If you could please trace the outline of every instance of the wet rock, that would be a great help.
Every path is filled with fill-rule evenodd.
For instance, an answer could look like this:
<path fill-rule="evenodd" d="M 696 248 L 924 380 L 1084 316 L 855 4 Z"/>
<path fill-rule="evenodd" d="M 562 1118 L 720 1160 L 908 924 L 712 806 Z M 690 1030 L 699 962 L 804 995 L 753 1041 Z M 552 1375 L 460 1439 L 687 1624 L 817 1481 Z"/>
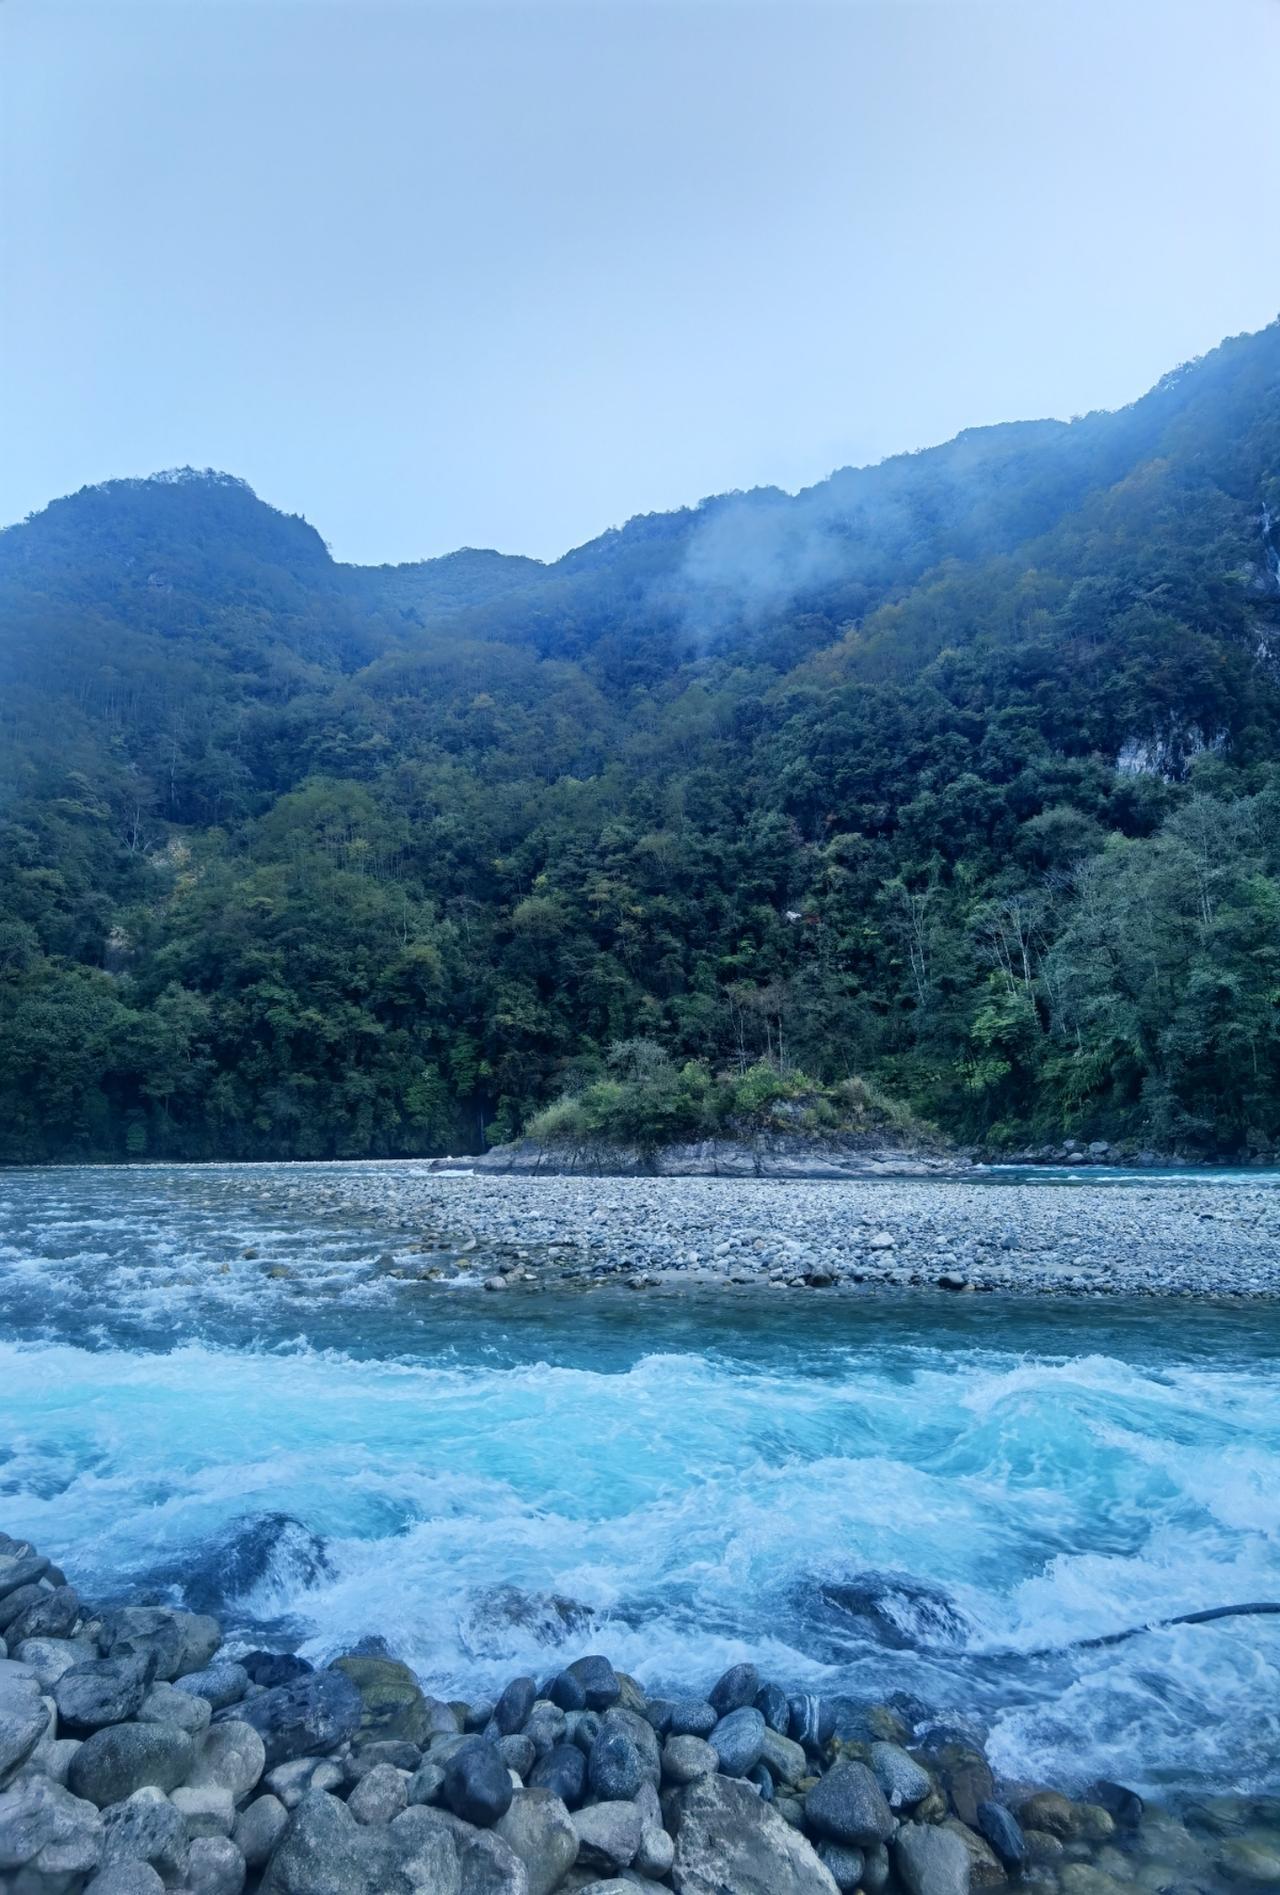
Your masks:
<path fill-rule="evenodd" d="M 178 1883 L 182 1878 L 189 1838 L 186 1820 L 160 1789 L 149 1786 L 102 1810 L 102 1863 L 149 1863 L 167 1883 Z"/>
<path fill-rule="evenodd" d="M 249 1682 L 248 1673 L 242 1665 L 232 1662 L 222 1662 L 183 1676 L 174 1681 L 175 1688 L 206 1700 L 214 1711 L 226 1708 L 244 1698 Z"/>
<path fill-rule="evenodd" d="M 581 1750 L 584 1755 L 588 1755 L 600 1732 L 601 1718 L 599 1713 L 592 1711 L 566 1713 L 565 1739 Z"/>
<path fill-rule="evenodd" d="M 694 1782 L 700 1777 L 715 1774 L 719 1768 L 719 1757 L 711 1745 L 702 1738 L 682 1734 L 669 1737 L 661 1753 L 661 1768 L 663 1781 L 681 1786 Z"/>
<path fill-rule="evenodd" d="M 601 1731 L 588 1754 L 587 1780 L 592 1795 L 603 1801 L 633 1800 L 646 1776 L 636 1747 L 622 1731 Z"/>
<path fill-rule="evenodd" d="M 948 1743 L 937 1752 L 936 1763 L 939 1778 L 955 1812 L 967 1826 L 976 1826 L 978 1804 L 993 1800 L 995 1792 L 994 1779 L 985 1759 L 980 1752 L 963 1743 Z"/>
<path fill-rule="evenodd" d="M 191 1555 L 161 1570 L 160 1579 L 179 1588 L 187 1605 L 198 1613 L 218 1613 L 230 1601 L 243 1601 L 264 1584 L 272 1591 L 292 1597 L 331 1572 L 323 1541 L 295 1518 L 282 1512 L 265 1512 L 242 1516 Z"/>
<path fill-rule="evenodd" d="M 207 1700 L 179 1690 L 171 1683 L 161 1683 L 151 1686 L 137 1713 L 137 1721 L 176 1726 L 195 1738 L 201 1736 L 210 1724 L 211 1708 Z"/>
<path fill-rule="evenodd" d="M 564 1740 L 566 1721 L 564 1713 L 554 1703 L 544 1699 L 535 1702 L 533 1709 L 524 1727 L 524 1733 L 532 1743 L 537 1756 L 545 1755 L 555 1744 Z"/>
<path fill-rule="evenodd" d="M 997 1801 L 986 1801 L 979 1804 L 977 1810 L 977 1830 L 989 1845 L 1006 1870 L 1019 1875 L 1028 1861 L 1027 1843 L 1021 1825 L 1008 1809 Z"/>
<path fill-rule="evenodd" d="M 514 1679 L 507 1685 L 495 1704 L 493 1720 L 499 1735 L 506 1736 L 521 1731 L 529 1717 L 537 1697 L 537 1688 L 533 1678 L 525 1676 Z"/>
<path fill-rule="evenodd" d="M 230 1836 L 235 1820 L 235 1802 L 229 1791 L 216 1785 L 207 1784 L 199 1786 L 183 1785 L 171 1791 L 171 1800 L 183 1817 L 191 1836 Z"/>
<path fill-rule="evenodd" d="M 527 1779 L 537 1759 L 538 1753 L 531 1739 L 523 1733 L 517 1733 L 498 1738 L 495 1747 L 508 1768 L 523 1779 Z"/>
<path fill-rule="evenodd" d="M 229 1720 L 210 1727 L 199 1744 L 189 1778 L 192 1785 L 227 1790 L 236 1801 L 248 1794 L 258 1783 L 266 1766 L 266 1750 L 262 1737 L 256 1729 L 245 1721 Z"/>
<path fill-rule="evenodd" d="M 9 1594 L 0 1597 L 0 1633 L 5 1633 L 8 1647 L 15 1647 L 22 1641 L 20 1635 L 13 1630 L 15 1623 L 29 1606 L 36 1605 L 51 1592 L 51 1588 L 46 1584 L 35 1582 L 19 1587 Z"/>
<path fill-rule="evenodd" d="M 358 1822 L 365 1824 L 387 1824 L 406 1808 L 408 1802 L 406 1780 L 403 1774 L 389 1763 L 376 1765 L 361 1778 L 348 1797 L 348 1807 Z"/>
<path fill-rule="evenodd" d="M 318 1671 L 250 1697 L 215 1716 L 214 1723 L 231 1720 L 249 1722 L 258 1732 L 264 1744 L 267 1768 L 284 1760 L 325 1753 L 353 1737 L 360 1726 L 365 1707 L 357 1686 L 341 1671 L 332 1668 Z"/>
<path fill-rule="evenodd" d="M 842 1895 L 849 1895 L 861 1885 L 865 1864 L 863 1851 L 825 1840 L 817 1845 L 817 1853 Z"/>
<path fill-rule="evenodd" d="M 570 1675 L 577 1679 L 585 1694 L 587 1709 L 602 1711 L 617 1703 L 621 1695 L 621 1685 L 612 1665 L 606 1657 L 592 1654 L 577 1660 L 567 1668 Z"/>
<path fill-rule="evenodd" d="M 720 1759 L 720 1768 L 726 1775 L 744 1777 L 760 1762 L 763 1753 L 766 1727 L 761 1713 L 750 1704 L 732 1710 L 718 1721 L 707 1740 Z"/>
<path fill-rule="evenodd" d="M 154 1677 L 164 1683 L 207 1666 L 222 1640 L 218 1621 L 206 1616 L 162 1607 L 124 1607 L 102 1616 L 99 1642 L 103 1655 L 111 1657 L 133 1654 L 155 1658 Z"/>
<path fill-rule="evenodd" d="M 1007 1879 L 1004 1867 L 992 1848 L 977 1831 L 960 1822 L 958 1818 L 948 1816 L 941 1826 L 958 1837 L 969 1856 L 970 1887 L 980 1889 L 989 1889 L 1003 1886 Z"/>
<path fill-rule="evenodd" d="M 671 1735 L 690 1735 L 705 1739 L 709 1737 L 719 1718 L 713 1706 L 706 1700 L 687 1698 L 673 1701 L 669 1729 Z"/>
<path fill-rule="evenodd" d="M 754 1701 L 755 1707 L 760 1712 L 769 1728 L 784 1737 L 789 1736 L 790 1714 L 786 1693 L 776 1684 L 769 1683 L 762 1686 Z"/>
<path fill-rule="evenodd" d="M 802 1747 L 781 1734 L 775 1729 L 766 1725 L 760 1759 L 778 1784 L 796 1784 L 806 1775 L 808 1768 L 806 1755 Z"/>
<path fill-rule="evenodd" d="M 744 1783 L 717 1775 L 704 1778 L 677 1793 L 673 1806 L 674 1848 L 672 1879 L 678 1895 L 720 1895 L 727 1888 L 735 1895 L 836 1895 L 837 1885 L 809 1842 Z"/>
<path fill-rule="evenodd" d="M 225 1837 L 198 1837 L 192 1841 L 188 1858 L 186 1888 L 194 1895 L 240 1895 L 245 1883 L 246 1871 L 245 1858 L 232 1840 Z"/>
<path fill-rule="evenodd" d="M 71 1668 L 95 1659 L 97 1655 L 96 1645 L 82 1636 L 71 1639 L 54 1639 L 36 1638 L 24 1640 L 14 1650 L 14 1658 L 32 1670 L 42 1691 L 51 1692 L 55 1682 Z"/>
<path fill-rule="evenodd" d="M 31 1601 L 4 1628 L 8 1640 L 16 1644 L 35 1638 L 67 1638 L 73 1632 L 81 1617 L 81 1606 L 78 1593 L 67 1584 L 46 1591 L 42 1589 L 39 1597 Z"/>
<path fill-rule="evenodd" d="M 315 1668 L 309 1661 L 295 1654 L 263 1651 L 253 1651 L 242 1656 L 238 1661 L 246 1672 L 251 1683 L 270 1689 L 288 1683 L 314 1672 Z"/>
<path fill-rule="evenodd" d="M 443 1800 L 454 1814 L 477 1827 L 489 1828 L 506 1812 L 512 1802 L 513 1790 L 507 1769 L 494 1747 L 478 1738 L 467 1741 L 448 1762 L 442 1787 Z"/>
<path fill-rule="evenodd" d="M 660 1747 L 656 1733 L 645 1718 L 631 1709 L 618 1705 L 603 1714 L 600 1724 L 600 1735 L 621 1734 L 631 1743 L 639 1758 L 644 1778 L 656 1788 L 661 1780 Z"/>
<path fill-rule="evenodd" d="M 164 1895 L 165 1884 L 155 1870 L 148 1865 L 140 1863 L 108 1865 L 97 1872 L 85 1886 L 84 1895 Z"/>
<path fill-rule="evenodd" d="M 581 1681 L 571 1672 L 564 1671 L 551 1680 L 547 1694 L 549 1699 L 560 1709 L 567 1712 L 586 1708 L 587 1702 L 585 1689 Z"/>
<path fill-rule="evenodd" d="M 833 1766 L 804 1797 L 806 1825 L 815 1836 L 854 1847 L 867 1847 L 886 1841 L 894 1831 L 894 1819 L 879 1784 L 868 1767 L 858 1762 L 841 1762 Z"/>
<path fill-rule="evenodd" d="M 1114 1819 L 1098 1805 L 1075 1802 L 1057 1791 L 1042 1791 L 1034 1794 L 1020 1805 L 1018 1815 L 1023 1828 L 1046 1832 L 1063 1840 L 1105 1841 L 1115 1832 Z"/>
<path fill-rule="evenodd" d="M 38 1554 L 29 1542 L 18 1542 L 0 1553 L 0 1599 L 5 1599 L 17 1591 L 36 1583 L 48 1572 L 50 1564 L 48 1558 Z"/>
<path fill-rule="evenodd" d="M 1132 1829 L 1140 1823 L 1145 1809 L 1144 1800 L 1139 1794 L 1123 1785 L 1107 1779 L 1101 1779 L 1094 1783 L 1088 1792 L 1087 1801 L 1103 1809 L 1112 1816 L 1117 1828 Z"/>
<path fill-rule="evenodd" d="M 7 1879 L 21 1869 L 51 1876 L 85 1873 L 99 1866 L 102 1844 L 102 1822 L 96 1807 L 42 1776 L 34 1776 L 0 1794 L 0 1877 Z"/>
<path fill-rule="evenodd" d="M 288 1822 L 288 1811 L 275 1795 L 268 1793 L 254 1799 L 237 1817 L 232 1837 L 250 1868 L 260 1868 L 269 1858 Z"/>
<path fill-rule="evenodd" d="M 708 1693 L 708 1701 L 721 1718 L 738 1709 L 753 1705 L 762 1685 L 758 1670 L 752 1663 L 742 1663 L 732 1667 L 722 1675 Z"/>
<path fill-rule="evenodd" d="M 964 1844 L 957 1835 L 945 1828 L 909 1823 L 900 1828 L 892 1844 L 893 1866 L 908 1895 L 968 1895 L 970 1880 L 970 1857 Z"/>
<path fill-rule="evenodd" d="M 891 1743 L 877 1742 L 870 1746 L 870 1766 L 892 1810 L 916 1806 L 929 1792 L 933 1784 L 928 1773 L 899 1746 Z"/>
<path fill-rule="evenodd" d="M 578 1840 L 578 1860 L 585 1867 L 615 1872 L 629 1868 L 640 1846 L 642 1824 L 639 1812 L 631 1801 L 614 1800 L 595 1803 L 574 1813 L 572 1819 Z"/>
<path fill-rule="evenodd" d="M 51 1739 L 46 1737 L 42 1739 L 30 1756 L 21 1774 L 35 1771 L 48 1777 L 54 1782 L 65 1786 L 71 1760 L 81 1743 L 78 1739 Z"/>
<path fill-rule="evenodd" d="M 337 1659 L 331 1669 L 347 1679 L 358 1692 L 361 1705 L 359 1732 L 364 1739 L 399 1739 L 422 1745 L 431 1734 L 425 1697 L 415 1675 L 406 1664 L 388 1657 L 368 1655 L 349 1655 Z"/>
<path fill-rule="evenodd" d="M 1269 1887 L 1280 1883 L 1280 1835 L 1262 1834 L 1231 1838 L 1222 1845 L 1217 1860 L 1218 1869 L 1232 1882 L 1255 1887 Z"/>
<path fill-rule="evenodd" d="M 549 1895 L 578 1860 L 579 1838 L 567 1807 L 559 1797 L 546 1789 L 530 1788 L 515 1794 L 509 1808 L 494 1826 L 494 1832 L 524 1865 L 528 1883 L 528 1895 Z"/>
<path fill-rule="evenodd" d="M 150 1785 L 169 1792 L 185 1780 L 195 1758 L 194 1740 L 175 1726 L 126 1722 L 105 1727 L 86 1738 L 72 1759 L 68 1775 L 68 1787 L 73 1794 L 101 1807 L 126 1800 L 137 1790 Z"/>
<path fill-rule="evenodd" d="M 153 1662 L 149 1656 L 131 1655 L 117 1658 L 94 1660 L 72 1666 L 57 1679 L 52 1692 L 61 1722 L 71 1733 L 84 1733 L 108 1725 L 135 1719 L 150 1686 Z"/>

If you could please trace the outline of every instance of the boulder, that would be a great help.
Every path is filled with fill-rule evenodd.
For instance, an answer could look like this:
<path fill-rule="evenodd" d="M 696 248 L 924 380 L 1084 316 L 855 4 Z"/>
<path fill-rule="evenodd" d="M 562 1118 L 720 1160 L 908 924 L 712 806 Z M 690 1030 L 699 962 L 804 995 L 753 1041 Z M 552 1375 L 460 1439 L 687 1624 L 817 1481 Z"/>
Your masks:
<path fill-rule="evenodd" d="M 576 1661 L 566 1669 L 577 1680 L 583 1691 L 587 1708 L 602 1712 L 620 1700 L 622 1687 L 617 1675 L 608 1659 L 599 1655 L 590 1655 Z"/>
<path fill-rule="evenodd" d="M 126 1800 L 137 1790 L 149 1786 L 168 1792 L 185 1780 L 195 1758 L 193 1739 L 175 1726 L 125 1722 L 103 1728 L 85 1739 L 71 1760 L 67 1786 L 73 1794 L 101 1807 Z"/>
<path fill-rule="evenodd" d="M 721 1719 L 736 1710 L 753 1705 L 763 1685 L 757 1668 L 748 1662 L 734 1666 L 724 1673 L 708 1693 L 708 1701 Z"/>
<path fill-rule="evenodd" d="M 189 1777 L 190 1785 L 227 1790 L 237 1802 L 257 1785 L 265 1769 L 266 1755 L 264 1742 L 256 1728 L 244 1721 L 231 1720 L 211 1726 L 200 1741 Z"/>
<path fill-rule="evenodd" d="M 37 1638 L 26 1639 L 14 1647 L 14 1656 L 17 1661 L 30 1667 L 42 1691 L 49 1692 L 59 1677 L 72 1667 L 94 1659 L 97 1655 L 96 1644 L 81 1635 L 71 1639 Z"/>
<path fill-rule="evenodd" d="M 0 1792 L 0 1887 L 21 1868 L 50 1876 L 86 1873 L 99 1866 L 103 1835 L 102 1820 L 95 1806 L 44 1777 L 34 1775 L 8 1791 Z"/>
<path fill-rule="evenodd" d="M 36 1583 L 48 1572 L 50 1565 L 48 1558 L 38 1554 L 29 1542 L 14 1542 L 0 1553 L 0 1599 L 6 1598 L 21 1589 Z"/>
<path fill-rule="evenodd" d="M 927 1771 L 896 1743 L 874 1742 L 870 1748 L 870 1766 L 892 1810 L 913 1807 L 928 1795 L 932 1787 L 932 1780 Z"/>
<path fill-rule="evenodd" d="M 298 1802 L 270 1859 L 260 1885 L 261 1895 L 400 1895 L 411 1886 L 400 1876 L 390 1828 L 360 1826 L 342 1801 L 321 1791 L 310 1791 Z M 442 1889 L 450 1886 L 441 1878 Z"/>
<path fill-rule="evenodd" d="M 206 1700 L 214 1711 L 228 1707 L 244 1697 L 249 1683 L 248 1675 L 242 1664 L 226 1661 L 185 1675 L 173 1681 L 177 1689 Z"/>
<path fill-rule="evenodd" d="M 865 1868 L 865 1856 L 861 1850 L 825 1840 L 817 1846 L 817 1854 L 835 1882 L 842 1895 L 850 1895 L 861 1886 Z"/>
<path fill-rule="evenodd" d="M 626 1869 L 631 1865 L 640 1846 L 643 1819 L 632 1801 L 614 1800 L 595 1803 L 574 1813 L 572 1820 L 578 1839 L 578 1860 L 585 1868 L 597 1868 L 612 1873 Z"/>
<path fill-rule="evenodd" d="M 494 1746 L 508 1768 L 523 1780 L 528 1778 L 537 1759 L 537 1752 L 531 1739 L 523 1733 L 516 1733 L 499 1737 Z"/>
<path fill-rule="evenodd" d="M 977 1832 L 984 1838 L 1006 1870 L 1019 1875 L 1029 1859 L 1027 1844 L 1020 1823 L 1005 1806 L 995 1801 L 984 1801 L 977 1806 Z"/>
<path fill-rule="evenodd" d="M 526 1865 L 493 1830 L 479 1830 L 441 1810 L 414 1805 L 397 1818 L 385 1833 L 391 1841 L 400 1877 L 378 1891 L 378 1895 L 397 1895 L 412 1890 L 418 1895 L 503 1895 L 530 1895 Z"/>
<path fill-rule="evenodd" d="M 883 1792 L 869 1768 L 858 1762 L 838 1762 L 805 1795 L 804 1804 L 806 1825 L 815 1836 L 854 1847 L 864 1848 L 886 1841 L 893 1832 L 895 1824 Z"/>
<path fill-rule="evenodd" d="M 493 1721 L 499 1736 L 510 1735 L 523 1730 L 537 1697 L 537 1688 L 533 1678 L 525 1676 L 512 1680 L 500 1695 L 494 1708 Z"/>
<path fill-rule="evenodd" d="M 422 1746 L 432 1733 L 426 1700 L 415 1674 L 402 1662 L 388 1657 L 353 1655 L 337 1659 L 331 1669 L 347 1678 L 358 1692 L 361 1705 L 359 1732 L 364 1739 L 399 1739 Z"/>
<path fill-rule="evenodd" d="M 49 1712 L 32 1679 L 30 1691 L 21 1692 L 12 1689 L 0 1698 L 0 1786 L 4 1785 L 28 1760 L 49 1729 Z"/>
<path fill-rule="evenodd" d="M 442 1792 L 443 1800 L 454 1814 L 467 1822 L 483 1829 L 492 1826 L 509 1808 L 513 1795 L 509 1773 L 496 1749 L 481 1738 L 473 1738 L 466 1741 L 446 1764 Z"/>
<path fill-rule="evenodd" d="M 147 1694 L 151 1682 L 153 1663 L 150 1657 L 137 1654 L 73 1664 L 54 1683 L 52 1693 L 61 1723 L 70 1733 L 84 1733 L 109 1725 L 135 1719 Z"/>
<path fill-rule="evenodd" d="M 193 1895 L 240 1895 L 245 1883 L 246 1871 L 245 1858 L 233 1841 L 225 1837 L 202 1836 L 193 1840 L 190 1847 L 185 1887 Z"/>
<path fill-rule="evenodd" d="M 764 1747 L 766 1727 L 763 1715 L 750 1704 L 732 1710 L 720 1718 L 707 1740 L 719 1758 L 721 1771 L 730 1776 L 747 1776 L 761 1760 Z"/>
<path fill-rule="evenodd" d="M 681 1787 L 694 1782 L 700 1777 L 715 1774 L 719 1768 L 719 1758 L 712 1746 L 702 1738 L 683 1734 L 669 1737 L 661 1753 L 662 1780 Z"/>
<path fill-rule="evenodd" d="M 207 1700 L 179 1690 L 172 1684 L 166 1682 L 153 1685 L 147 1694 L 137 1714 L 137 1721 L 143 1722 L 174 1725 L 196 1738 L 202 1736 L 210 1723 L 211 1709 Z"/>
<path fill-rule="evenodd" d="M 678 1895 L 720 1895 L 728 1888 L 736 1895 L 838 1895 L 837 1885 L 809 1842 L 743 1782 L 717 1775 L 703 1778 L 679 1792 L 673 1800 L 674 1853 L 672 1877 Z"/>
<path fill-rule="evenodd" d="M 303 1675 L 288 1683 L 264 1691 L 215 1714 L 214 1722 L 241 1721 L 251 1724 L 262 1738 L 267 1768 L 285 1760 L 322 1754 L 333 1750 L 356 1734 L 364 1714 L 364 1701 L 351 1678 L 335 1667 Z"/>
<path fill-rule="evenodd" d="M 288 1823 L 288 1812 L 278 1798 L 268 1793 L 256 1798 L 238 1814 L 231 1838 L 240 1850 L 249 1868 L 261 1868 L 270 1857 Z"/>
<path fill-rule="evenodd" d="M 165 1683 L 207 1665 L 221 1643 L 221 1631 L 216 1619 L 167 1607 L 123 1607 L 102 1616 L 99 1643 L 103 1656 L 123 1656 L 131 1653 L 155 1658 L 154 1676 Z"/>
<path fill-rule="evenodd" d="M 549 1790 L 531 1788 L 515 1793 L 509 1808 L 493 1827 L 493 1831 L 523 1863 L 528 1881 L 528 1895 L 549 1895 L 577 1861 L 579 1850 L 579 1837 L 566 1805 Z"/>
<path fill-rule="evenodd" d="M 670 1716 L 669 1729 L 670 1735 L 693 1735 L 704 1739 L 709 1737 L 720 1716 L 707 1700 L 687 1698 L 673 1701 Z"/>
<path fill-rule="evenodd" d="M 81 1617 L 81 1605 L 78 1593 L 69 1585 L 60 1585 L 48 1590 L 40 1588 L 38 1597 L 30 1600 L 25 1606 L 4 1628 L 7 1640 L 16 1645 L 34 1638 L 66 1638 L 72 1634 Z"/>
<path fill-rule="evenodd" d="M 628 1736 L 619 1730 L 601 1730 L 591 1749 L 587 1762 L 588 1785 L 593 1796 L 602 1801 L 628 1801 L 634 1798 L 645 1779 L 645 1771 L 638 1752 Z"/>
<path fill-rule="evenodd" d="M 101 1860 L 104 1866 L 117 1863 L 146 1863 L 152 1866 L 166 1883 L 177 1883 L 182 1877 L 190 1834 L 183 1816 L 160 1790 L 150 1785 L 102 1811 L 103 1836 Z"/>
<path fill-rule="evenodd" d="M 308 1660 L 295 1654 L 256 1650 L 242 1655 L 238 1661 L 247 1673 L 250 1683 L 270 1689 L 310 1674 L 317 1668 Z"/>
<path fill-rule="evenodd" d="M 938 1826 L 907 1823 L 899 1829 L 892 1846 L 893 1865 L 907 1895 L 968 1895 L 970 1883 L 970 1857 L 964 1843 L 953 1831 Z"/>
<path fill-rule="evenodd" d="M 978 1804 L 995 1798 L 994 1779 L 985 1758 L 979 1751 L 964 1743 L 954 1742 L 943 1745 L 936 1758 L 938 1776 L 956 1814 L 967 1826 L 976 1825 Z"/>
<path fill-rule="evenodd" d="M 581 1750 L 573 1743 L 559 1743 L 538 1760 L 530 1774 L 527 1785 L 531 1788 L 541 1788 L 551 1791 L 571 1810 L 576 1809 L 582 1801 L 586 1785 L 586 1758 Z"/>
<path fill-rule="evenodd" d="M 796 1784 L 809 1773 L 809 1765 L 803 1747 L 792 1741 L 766 1722 L 760 1759 L 778 1784 Z"/>
<path fill-rule="evenodd" d="M 347 1801 L 347 1806 L 357 1821 L 366 1824 L 387 1824 L 405 1809 L 408 1803 L 406 1779 L 403 1773 L 390 1764 L 377 1764 L 361 1778 L 352 1791 Z"/>

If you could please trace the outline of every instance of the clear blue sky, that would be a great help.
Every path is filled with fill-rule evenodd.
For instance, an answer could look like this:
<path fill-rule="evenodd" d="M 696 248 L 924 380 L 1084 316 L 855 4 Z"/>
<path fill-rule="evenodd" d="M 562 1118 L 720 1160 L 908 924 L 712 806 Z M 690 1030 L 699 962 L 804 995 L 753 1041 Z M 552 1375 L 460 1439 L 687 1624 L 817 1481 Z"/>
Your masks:
<path fill-rule="evenodd" d="M 944 439 L 964 425 L 1122 404 L 1180 360 L 1274 317 L 1280 301 L 1273 193 L 1280 174 L 1280 0 L 1038 0 L 739 5 L 727 0 L 439 5 L 433 0 L 0 0 L 3 265 L 0 520 L 11 520 L 82 483 L 187 463 L 237 472 L 272 502 L 310 517 L 342 558 L 417 558 L 469 543 L 552 556 L 630 515 L 753 484 L 806 485 L 833 467 Z"/>

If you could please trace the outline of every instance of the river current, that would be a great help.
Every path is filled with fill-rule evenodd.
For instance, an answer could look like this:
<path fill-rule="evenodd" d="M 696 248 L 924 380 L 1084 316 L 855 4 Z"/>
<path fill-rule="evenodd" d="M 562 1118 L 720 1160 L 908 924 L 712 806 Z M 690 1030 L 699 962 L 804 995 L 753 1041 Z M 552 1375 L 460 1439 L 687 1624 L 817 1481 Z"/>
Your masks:
<path fill-rule="evenodd" d="M 729 1292 L 655 1300 L 581 1288 L 499 1296 L 379 1274 L 380 1230 L 317 1195 L 312 1213 L 273 1191 L 271 1166 L 0 1173 L 0 1530 L 31 1536 L 91 1599 L 153 1591 L 213 1609 L 242 1634 L 325 1656 L 378 1636 L 439 1691 L 474 1690 L 597 1648 L 653 1686 L 703 1687 L 730 1662 L 749 1655 L 786 1687 L 886 1697 L 985 1734 L 993 1762 L 1009 1774 L 1071 1786 L 1103 1774 L 1156 1792 L 1274 1788 L 1280 1775 L 1280 1619 L 1254 1617 L 1150 1631 L 1110 1647 L 1080 1642 L 1203 1607 L 1280 1598 L 1280 1325 L 1269 1305 L 886 1294 L 844 1299 Z"/>

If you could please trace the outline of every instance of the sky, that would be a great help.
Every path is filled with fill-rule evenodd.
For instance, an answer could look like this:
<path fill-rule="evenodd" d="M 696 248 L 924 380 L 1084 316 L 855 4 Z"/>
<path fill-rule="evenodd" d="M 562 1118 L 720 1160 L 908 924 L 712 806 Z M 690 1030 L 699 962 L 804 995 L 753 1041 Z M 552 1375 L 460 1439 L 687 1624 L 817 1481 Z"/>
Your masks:
<path fill-rule="evenodd" d="M 0 521 L 9 522 L 86 483 L 186 464 L 235 472 L 275 505 L 307 515 L 342 559 L 398 562 L 475 544 L 550 558 L 628 517 L 759 483 L 799 488 L 833 469 L 944 440 L 966 425 L 1122 405 L 1176 364 L 1280 311 L 1273 186 L 1280 175 L 1280 0 L 843 0 L 440 3 L 424 0 L 0 0 Z"/>

